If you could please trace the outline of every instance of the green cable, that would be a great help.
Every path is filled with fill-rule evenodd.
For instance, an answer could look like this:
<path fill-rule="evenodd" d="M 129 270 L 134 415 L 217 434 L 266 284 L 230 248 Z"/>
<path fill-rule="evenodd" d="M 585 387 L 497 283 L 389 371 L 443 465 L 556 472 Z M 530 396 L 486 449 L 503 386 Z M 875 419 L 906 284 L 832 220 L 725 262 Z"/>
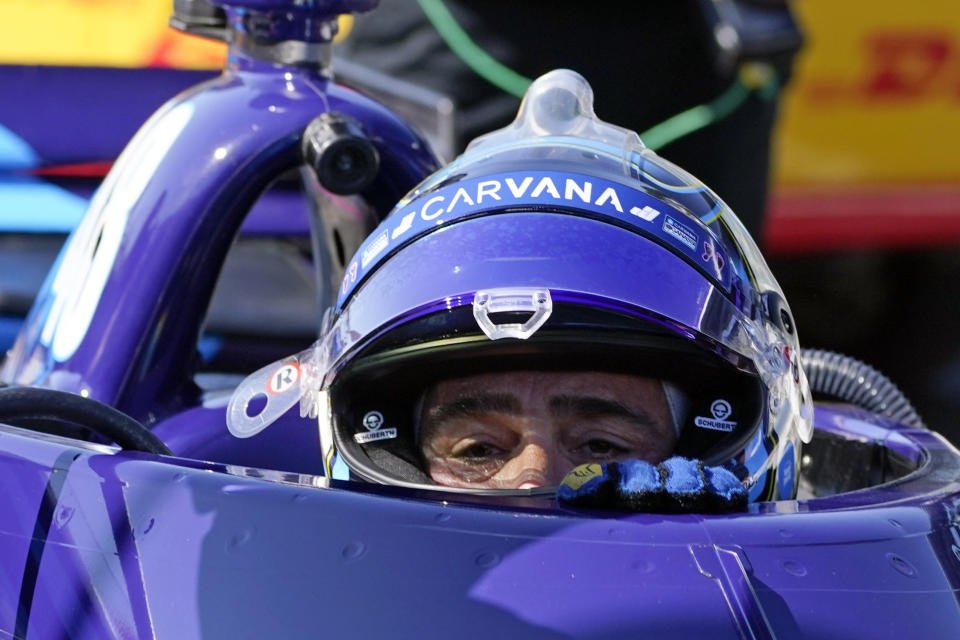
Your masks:
<path fill-rule="evenodd" d="M 647 147 L 656 151 L 666 145 L 725 117 L 742 104 L 749 94 L 749 89 L 738 79 L 719 96 L 709 103 L 695 106 L 673 116 L 641 133 L 640 138 Z"/>
<path fill-rule="evenodd" d="M 678 139 L 724 118 L 741 106 L 754 90 L 762 100 L 768 101 L 776 97 L 779 89 L 779 79 L 775 70 L 771 65 L 760 62 L 745 62 L 739 67 L 736 79 L 723 93 L 709 103 L 697 105 L 674 116 L 640 134 L 641 139 L 647 147 L 656 150 Z"/>
<path fill-rule="evenodd" d="M 532 81 L 502 64 L 487 53 L 475 43 L 463 29 L 445 6 L 442 0 L 418 0 L 422 9 L 434 27 L 452 51 L 478 75 L 507 93 L 522 98 Z"/>
<path fill-rule="evenodd" d="M 769 66 L 756 63 L 747 63 L 741 67 L 736 80 L 720 95 L 709 103 L 698 105 L 669 118 L 639 134 L 646 147 L 655 151 L 672 142 L 722 119 L 739 107 L 755 89 L 762 99 L 768 100 L 776 95 L 779 85 L 775 72 Z M 472 70 L 487 81 L 509 94 L 522 98 L 532 80 L 512 70 L 495 59 L 475 43 L 463 29 L 441 0 L 418 0 L 419 5 L 440 36 L 455 54 Z"/>

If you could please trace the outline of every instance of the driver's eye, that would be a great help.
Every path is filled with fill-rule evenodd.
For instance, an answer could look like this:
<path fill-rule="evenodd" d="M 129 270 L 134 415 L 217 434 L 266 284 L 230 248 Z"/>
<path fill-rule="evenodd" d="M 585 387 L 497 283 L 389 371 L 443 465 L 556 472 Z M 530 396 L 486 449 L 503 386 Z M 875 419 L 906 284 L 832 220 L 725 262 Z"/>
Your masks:
<path fill-rule="evenodd" d="M 475 442 L 462 448 L 459 448 L 453 452 L 453 457 L 468 460 L 477 460 L 489 458 L 497 456 L 502 451 L 497 447 L 485 442 Z"/>
<path fill-rule="evenodd" d="M 595 438 L 588 441 L 581 446 L 581 450 L 595 456 L 612 456 L 626 453 L 627 449 L 604 439 Z"/>

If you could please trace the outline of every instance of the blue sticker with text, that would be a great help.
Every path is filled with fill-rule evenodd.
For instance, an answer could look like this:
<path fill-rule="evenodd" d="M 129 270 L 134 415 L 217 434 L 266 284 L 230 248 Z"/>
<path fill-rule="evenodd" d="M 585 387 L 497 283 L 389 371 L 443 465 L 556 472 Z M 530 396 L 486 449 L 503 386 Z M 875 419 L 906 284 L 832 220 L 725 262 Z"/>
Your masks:
<path fill-rule="evenodd" d="M 674 216 L 666 215 L 662 227 L 663 231 L 679 241 L 688 248 L 692 250 L 696 248 L 698 243 L 698 235 L 686 225 L 676 219 Z"/>
<path fill-rule="evenodd" d="M 723 250 L 712 232 L 697 219 L 648 194 L 620 183 L 581 174 L 533 171 L 528 172 L 496 174 L 460 181 L 427 193 L 391 213 L 361 246 L 348 266 L 340 288 L 337 307 L 341 308 L 354 289 L 387 255 L 415 237 L 468 216 L 527 206 L 541 209 L 553 205 L 560 207 L 559 213 L 573 210 L 615 219 L 687 257 L 689 262 L 730 292 L 731 276 Z"/>
<path fill-rule="evenodd" d="M 796 479 L 795 450 L 792 442 L 788 442 L 785 446 L 778 471 L 779 497 L 784 500 L 793 498 Z"/>

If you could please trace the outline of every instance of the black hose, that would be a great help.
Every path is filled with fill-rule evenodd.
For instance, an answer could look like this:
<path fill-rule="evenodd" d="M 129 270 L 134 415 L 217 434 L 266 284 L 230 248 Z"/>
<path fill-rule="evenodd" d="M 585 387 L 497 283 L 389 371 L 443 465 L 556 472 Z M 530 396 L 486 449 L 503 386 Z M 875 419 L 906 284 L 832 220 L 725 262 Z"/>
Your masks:
<path fill-rule="evenodd" d="M 35 387 L 0 387 L 0 422 L 14 421 L 20 425 L 26 420 L 60 420 L 80 425 L 108 439 L 123 448 L 162 455 L 173 455 L 168 447 L 146 427 L 135 419 L 104 403 L 69 392 Z"/>
<path fill-rule="evenodd" d="M 921 428 L 926 428 L 921 418 L 900 389 L 884 375 L 869 365 L 848 356 L 824 350 L 801 349 L 801 358 L 812 392 L 853 404 L 906 425 Z"/>

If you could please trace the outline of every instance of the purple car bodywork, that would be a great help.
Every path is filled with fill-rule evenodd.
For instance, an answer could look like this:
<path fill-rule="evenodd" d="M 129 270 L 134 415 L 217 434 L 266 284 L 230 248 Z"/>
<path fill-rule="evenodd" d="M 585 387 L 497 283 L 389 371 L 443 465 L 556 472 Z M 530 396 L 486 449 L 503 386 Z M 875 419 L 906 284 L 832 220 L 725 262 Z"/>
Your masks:
<path fill-rule="evenodd" d="M 243 441 L 229 436 L 224 423 L 226 395 L 202 391 L 193 381 L 195 351 L 218 272 L 250 206 L 275 177 L 300 163 L 299 134 L 322 111 L 341 111 L 361 122 L 381 157 L 379 178 L 365 195 L 381 213 L 437 167 L 424 142 L 386 109 L 308 69 L 263 63 L 233 50 L 227 72 L 170 101 L 153 124 L 184 107 L 191 113 L 128 210 L 115 255 L 74 348 L 57 353 L 44 331 L 62 293 L 48 281 L 4 368 L 5 381 L 70 390 L 109 403 L 151 425 L 174 456 L 134 452 L 0 425 L 0 635 L 13 638 L 372 637 L 469 637 L 956 638 L 960 632 L 960 454 L 935 433 L 899 425 L 849 407 L 817 407 L 815 437 L 802 472 L 807 498 L 753 505 L 747 513 L 720 516 L 604 513 L 561 509 L 551 497 L 494 499 L 324 479 L 314 424 L 290 413 L 269 430 Z M 290 5 L 279 0 L 246 1 L 247 9 L 270 13 Z M 294 3 L 298 11 L 343 10 L 351 3 Z M 138 159 L 132 156 L 118 162 L 118 175 Z"/>
<path fill-rule="evenodd" d="M 0 630 L 15 637 L 313 637 L 327 634 L 366 637 L 568 637 L 864 638 L 893 637 L 954 638 L 960 626 L 960 528 L 957 453 L 934 433 L 864 420 L 851 411 L 819 408 L 817 429 L 917 466 L 909 475 L 874 487 L 821 498 L 756 504 L 749 513 L 723 516 L 591 513 L 562 510 L 549 498 L 502 500 L 331 481 L 321 477 L 107 450 L 6 428 L 0 434 L 0 473 L 7 490 L 0 496 Z"/>

